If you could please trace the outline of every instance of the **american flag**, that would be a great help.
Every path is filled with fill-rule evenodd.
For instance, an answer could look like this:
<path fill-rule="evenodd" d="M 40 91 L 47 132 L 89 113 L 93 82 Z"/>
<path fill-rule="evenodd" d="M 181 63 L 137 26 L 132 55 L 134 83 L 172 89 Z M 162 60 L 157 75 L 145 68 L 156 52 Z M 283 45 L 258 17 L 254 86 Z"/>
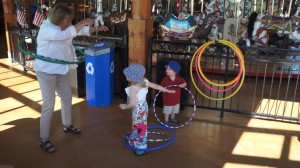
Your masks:
<path fill-rule="evenodd" d="M 26 18 L 26 14 L 25 13 L 22 9 L 22 5 L 19 3 L 17 6 L 17 22 L 22 26 L 27 26 Z"/>
<path fill-rule="evenodd" d="M 41 14 L 38 10 L 36 10 L 33 22 L 33 24 L 37 26 L 37 27 L 41 27 L 40 26 L 44 20 L 43 16 L 42 12 Z"/>

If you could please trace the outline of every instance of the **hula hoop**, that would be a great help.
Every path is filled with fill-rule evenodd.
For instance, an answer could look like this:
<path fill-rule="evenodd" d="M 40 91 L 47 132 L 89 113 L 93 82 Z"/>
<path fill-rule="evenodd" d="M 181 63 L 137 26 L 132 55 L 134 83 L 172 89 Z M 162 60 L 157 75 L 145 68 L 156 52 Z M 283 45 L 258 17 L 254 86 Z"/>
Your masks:
<path fill-rule="evenodd" d="M 196 73 L 197 75 L 203 85 L 207 88 L 214 91 L 219 92 L 224 92 L 229 90 L 235 87 L 238 83 L 241 77 L 242 73 L 242 68 L 240 65 L 240 71 L 238 75 L 238 79 L 234 84 L 229 87 L 228 87 L 225 89 L 216 89 L 211 87 L 207 84 L 205 82 L 201 77 L 201 74 L 200 76 L 198 68 L 197 64 L 198 66 L 197 61 L 198 63 L 201 61 L 198 62 L 199 59 L 198 57 L 200 56 L 198 55 L 197 54 L 195 63 Z M 238 56 L 239 62 L 241 64 L 240 58 Z"/>
<path fill-rule="evenodd" d="M 158 139 L 160 138 L 152 139 L 148 138 L 147 141 L 148 142 L 158 142 L 169 141 L 171 139 L 170 136 L 164 133 L 160 132 L 147 132 L 148 136 L 150 134 L 156 135 L 160 135 L 168 138 L 164 138 L 164 139 L 162 138 Z M 130 132 L 127 132 L 125 135 L 127 136 L 125 137 L 128 141 L 130 134 Z"/>
<path fill-rule="evenodd" d="M 172 126 L 166 125 L 158 118 L 155 108 L 156 100 L 158 96 L 161 92 L 161 91 L 158 92 L 155 97 L 153 103 L 153 111 L 156 118 L 158 122 L 166 127 L 171 128 L 181 128 L 187 125 L 194 117 L 196 110 L 196 102 L 194 97 L 190 90 L 186 89 L 188 88 L 182 88 L 184 89 L 190 94 L 193 99 L 194 105 L 194 110 L 191 116 L 188 121 L 178 126 Z M 175 86 L 179 87 L 179 85 L 170 85 L 164 88 L 167 88 Z"/>
<path fill-rule="evenodd" d="M 228 83 L 232 83 L 231 84 L 235 81 L 235 82 L 238 81 L 242 72 L 242 66 L 244 66 L 244 62 L 243 55 L 239 48 L 235 48 L 238 47 L 234 44 L 228 41 L 224 40 L 220 40 L 220 44 L 221 43 L 230 47 L 235 51 L 233 52 L 237 55 L 240 65 L 241 65 L 240 68 L 239 75 L 232 80 L 232 81 L 222 84 L 216 83 L 212 81 L 211 81 L 207 78 L 206 77 L 203 73 L 200 62 L 201 59 L 198 60 L 198 65 L 199 71 L 202 77 L 209 83 L 216 86 L 227 86 L 231 85 Z M 206 47 L 200 52 L 199 57 L 201 58 L 203 52 L 206 48 Z"/>
<path fill-rule="evenodd" d="M 201 65 L 200 63 L 202 54 L 208 46 L 212 44 L 214 42 L 213 41 L 209 42 L 201 46 L 197 51 L 197 54 L 199 50 L 201 52 L 197 55 L 201 58 L 198 59 L 198 69 L 203 79 L 210 84 L 217 86 L 227 86 L 231 85 L 237 81 L 238 81 L 238 78 L 239 80 L 241 73 L 242 75 L 242 69 L 241 65 L 240 68 L 239 75 L 232 80 L 226 83 L 216 83 L 212 81 L 209 80 L 204 74 L 202 70 Z M 232 45 L 227 41 L 223 40 L 219 40 L 218 42 L 230 47 L 234 50 L 237 55 L 238 59 L 240 56 L 236 51 Z M 239 58 L 240 64 L 245 62 L 241 61 L 242 59 L 243 61 L 243 58 Z"/>
<path fill-rule="evenodd" d="M 133 147 L 134 146 L 129 145 L 126 138 L 126 134 L 124 134 L 122 140 L 123 138 L 123 145 L 128 148 L 134 150 L 142 150 L 151 151 L 161 149 L 168 146 L 175 141 L 176 137 L 176 133 L 174 129 L 165 127 L 166 126 L 149 126 L 148 129 L 165 129 L 171 131 L 173 133 L 173 137 L 166 143 L 162 145 L 155 147 L 142 149 Z"/>
<path fill-rule="evenodd" d="M 27 39 L 36 39 L 36 37 L 28 37 L 26 38 L 21 38 L 19 42 L 18 43 L 18 47 L 20 51 L 29 56 L 33 58 L 42 60 L 48 62 L 60 64 L 77 64 L 82 63 L 85 59 L 84 52 L 79 47 L 73 46 L 77 52 L 78 50 L 82 56 L 83 55 L 84 56 L 79 57 L 78 61 L 67 61 L 63 60 L 55 59 L 49 57 L 45 57 L 41 55 L 30 53 L 32 52 L 29 52 L 22 48 L 22 43 Z"/>
<path fill-rule="evenodd" d="M 195 82 L 193 75 L 193 62 L 197 54 L 202 47 L 203 46 L 205 45 L 212 44 L 212 42 L 209 42 L 203 45 L 197 49 L 197 50 L 194 54 L 191 60 L 190 69 L 190 74 L 192 82 L 194 86 L 199 93 L 206 98 L 213 100 L 225 100 L 230 98 L 236 94 L 240 89 L 244 81 L 245 75 L 245 69 L 243 55 L 241 51 L 236 45 L 231 42 L 224 40 L 217 41 L 228 46 L 232 49 L 241 57 L 242 63 L 240 66 L 242 66 L 243 71 L 242 72 L 242 78 L 240 83 L 236 90 L 231 94 L 223 98 L 214 98 L 207 95 L 201 91 Z"/>

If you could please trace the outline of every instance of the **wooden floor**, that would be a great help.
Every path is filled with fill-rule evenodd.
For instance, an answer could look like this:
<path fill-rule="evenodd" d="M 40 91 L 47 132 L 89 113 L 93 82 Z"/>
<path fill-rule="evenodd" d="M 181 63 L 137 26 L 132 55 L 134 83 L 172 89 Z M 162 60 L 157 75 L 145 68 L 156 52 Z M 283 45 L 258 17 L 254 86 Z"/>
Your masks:
<path fill-rule="evenodd" d="M 122 143 L 122 134 L 130 130 L 131 118 L 130 110 L 122 111 L 118 108 L 118 104 L 123 101 L 116 99 L 113 105 L 108 107 L 93 107 L 86 104 L 85 99 L 73 98 L 73 116 L 74 124 L 82 129 L 82 135 L 72 135 L 63 133 L 60 115 L 60 105 L 58 97 L 52 121 L 51 134 L 51 139 L 57 150 L 55 154 L 48 154 L 39 149 L 39 119 L 42 100 L 38 84 L 34 73 L 23 74 L 23 68 L 16 64 L 7 64 L 7 59 L 0 59 L 0 168 L 6 167 L 23 168 L 122 168 L 130 167 L 158 168 L 224 168 L 249 167 L 253 168 L 268 167 L 300 168 L 300 145 L 299 141 L 300 125 L 252 118 L 238 114 L 226 113 L 223 120 L 219 120 L 219 112 L 198 109 L 195 117 L 189 125 L 180 129 L 176 129 L 177 136 L 175 141 L 171 145 L 159 150 L 151 151 L 146 155 L 139 157 L 134 156 L 131 150 L 124 147 Z M 158 125 L 151 108 L 149 114 L 148 125 Z M 153 143 L 148 146 L 161 145 Z M 191 111 L 188 107 L 185 111 Z"/>

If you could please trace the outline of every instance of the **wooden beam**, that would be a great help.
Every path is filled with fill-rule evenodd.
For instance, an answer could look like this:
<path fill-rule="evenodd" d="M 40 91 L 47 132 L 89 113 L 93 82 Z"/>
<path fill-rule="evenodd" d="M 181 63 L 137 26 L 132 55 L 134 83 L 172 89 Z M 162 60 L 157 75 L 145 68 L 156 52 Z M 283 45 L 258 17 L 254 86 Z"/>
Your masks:
<path fill-rule="evenodd" d="M 16 16 L 14 6 L 15 5 L 14 0 L 3 0 L 2 3 L 3 1 L 4 17 L 5 26 L 6 34 L 6 39 L 8 54 L 9 61 L 11 62 L 11 53 L 14 52 L 10 50 L 10 39 L 9 34 L 8 25 L 13 26 L 17 26 Z"/>
<path fill-rule="evenodd" d="M 150 12 L 151 6 L 150 8 L 151 2 L 152 1 L 146 0 L 132 0 L 132 19 L 128 19 L 129 41 L 129 64 L 134 63 L 139 63 L 145 66 L 146 64 L 148 49 L 148 39 L 152 36 L 153 26 L 153 20 L 151 19 Z"/>
<path fill-rule="evenodd" d="M 2 0 L 3 2 L 3 7 L 4 13 L 9 14 L 14 13 L 14 4 L 15 6 L 14 0 Z"/>
<path fill-rule="evenodd" d="M 152 31 L 149 31 L 149 27 L 152 27 L 153 25 L 153 20 L 140 20 L 130 19 L 128 23 L 129 35 L 129 64 L 132 63 L 139 63 L 143 65 L 146 65 L 146 61 L 148 49 L 148 38 L 152 35 Z"/>
<path fill-rule="evenodd" d="M 151 1 L 149 0 L 132 0 L 132 19 L 150 19 L 151 15 L 150 17 Z"/>

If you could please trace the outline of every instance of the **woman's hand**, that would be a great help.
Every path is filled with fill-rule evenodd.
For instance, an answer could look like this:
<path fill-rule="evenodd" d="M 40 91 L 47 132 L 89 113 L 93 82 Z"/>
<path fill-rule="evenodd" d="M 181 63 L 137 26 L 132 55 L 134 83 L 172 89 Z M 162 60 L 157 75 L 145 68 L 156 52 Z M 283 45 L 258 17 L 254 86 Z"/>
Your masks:
<path fill-rule="evenodd" d="M 92 26 L 94 23 L 92 19 L 88 18 L 85 19 L 80 21 L 81 24 L 85 26 Z"/>
<path fill-rule="evenodd" d="M 108 27 L 103 25 L 99 27 L 98 26 L 96 30 L 99 31 L 105 31 L 103 32 L 109 31 Z"/>
<path fill-rule="evenodd" d="M 109 31 L 108 27 L 107 27 L 103 25 L 102 26 L 96 27 L 91 27 L 90 29 L 90 33 L 94 33 L 100 31 L 105 31 L 103 32 Z"/>
<path fill-rule="evenodd" d="M 123 110 L 125 110 L 127 105 L 125 104 L 120 104 L 119 107 Z"/>

